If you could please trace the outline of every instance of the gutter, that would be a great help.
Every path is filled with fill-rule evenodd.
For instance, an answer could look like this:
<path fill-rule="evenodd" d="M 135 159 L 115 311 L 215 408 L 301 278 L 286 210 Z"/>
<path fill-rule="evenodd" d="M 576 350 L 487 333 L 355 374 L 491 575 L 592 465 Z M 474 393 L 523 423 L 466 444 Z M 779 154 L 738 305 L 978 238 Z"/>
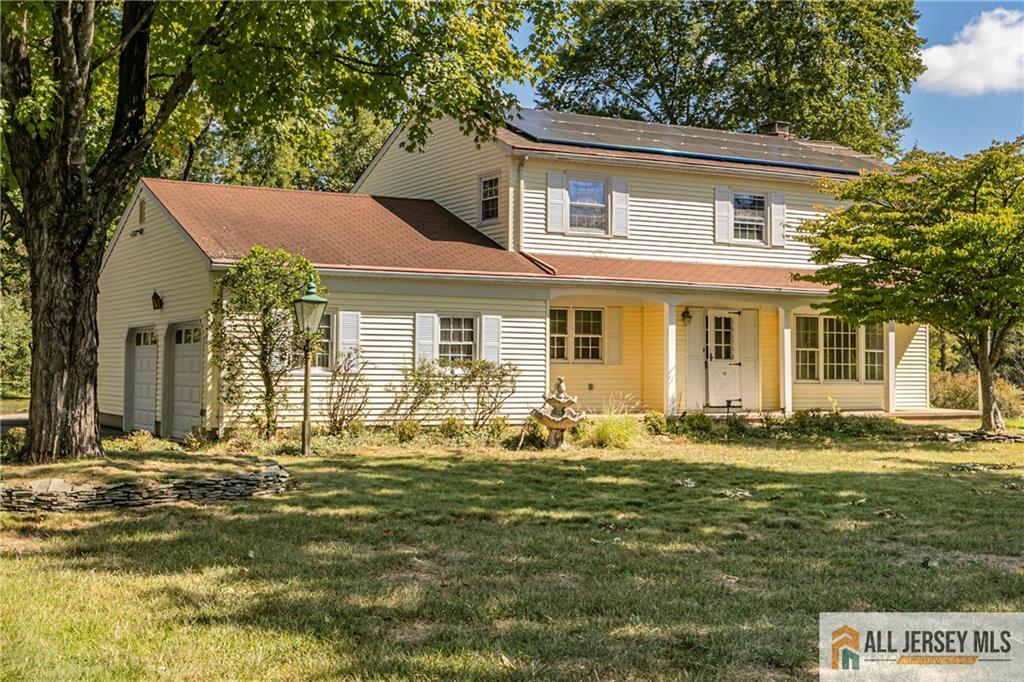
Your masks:
<path fill-rule="evenodd" d="M 558 152 L 512 147 L 509 155 L 526 158 L 533 157 L 564 161 L 592 164 L 654 168 L 665 170 L 680 170 L 707 175 L 724 175 L 751 178 L 768 178 L 792 182 L 816 182 L 826 177 L 841 181 L 858 176 L 851 175 L 800 173 L 749 168 L 712 167 L 679 159 L 660 161 L 648 159 L 636 159 L 625 157 L 606 157 L 591 155 L 584 152 L 576 153 L 560 151 Z"/>
<path fill-rule="evenodd" d="M 492 275 L 431 271 L 407 271 L 365 268 L 326 267 L 313 264 L 317 271 L 324 275 L 368 279 L 396 279 L 416 281 L 432 281 L 471 282 L 495 284 L 510 284 L 526 286 L 585 286 L 611 288 L 626 286 L 667 290 L 708 291 L 730 293 L 765 294 L 777 294 L 817 298 L 824 296 L 829 292 L 780 287 L 741 287 L 725 285 L 622 279 L 604 279 L 581 276 L 527 275 Z M 225 270 L 232 266 L 231 262 L 216 262 L 210 268 L 214 270 Z"/>

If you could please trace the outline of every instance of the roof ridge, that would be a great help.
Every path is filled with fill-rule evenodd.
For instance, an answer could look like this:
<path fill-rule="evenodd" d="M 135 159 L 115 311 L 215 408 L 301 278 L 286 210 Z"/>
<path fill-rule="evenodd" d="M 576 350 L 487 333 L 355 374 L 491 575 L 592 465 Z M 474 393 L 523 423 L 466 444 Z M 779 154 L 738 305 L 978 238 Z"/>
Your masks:
<path fill-rule="evenodd" d="M 161 183 L 169 183 L 181 185 L 200 186 L 234 189 L 274 191 L 288 193 L 303 193 L 321 196 L 346 197 L 377 199 L 392 199 L 430 203 L 440 205 L 435 200 L 422 198 L 347 192 L 341 192 L 330 190 L 318 190 L 295 188 L 286 188 L 227 183 L 195 181 L 169 178 L 143 177 L 139 179 L 144 183 L 156 182 Z"/>

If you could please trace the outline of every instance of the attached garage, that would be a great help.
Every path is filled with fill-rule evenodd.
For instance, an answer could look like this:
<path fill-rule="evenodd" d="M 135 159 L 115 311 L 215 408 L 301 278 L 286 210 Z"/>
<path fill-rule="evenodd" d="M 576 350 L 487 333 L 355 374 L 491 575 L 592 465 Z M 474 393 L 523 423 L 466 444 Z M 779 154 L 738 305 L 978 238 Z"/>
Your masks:
<path fill-rule="evenodd" d="M 156 406 L 158 349 L 156 332 L 151 328 L 133 329 L 129 336 L 129 351 L 127 355 L 127 385 L 128 405 L 126 425 L 129 430 L 144 430 L 156 433 Z"/>
<path fill-rule="evenodd" d="M 174 327 L 169 335 L 169 351 L 168 355 L 169 375 L 168 387 L 170 411 L 169 417 L 171 438 L 182 439 L 202 424 L 203 335 L 202 328 L 198 322 Z"/>

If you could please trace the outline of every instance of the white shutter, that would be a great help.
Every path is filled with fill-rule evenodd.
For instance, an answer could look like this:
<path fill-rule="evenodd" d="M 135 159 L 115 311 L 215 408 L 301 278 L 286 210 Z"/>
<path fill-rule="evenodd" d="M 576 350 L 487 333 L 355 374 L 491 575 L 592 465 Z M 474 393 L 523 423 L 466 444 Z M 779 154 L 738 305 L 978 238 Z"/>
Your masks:
<path fill-rule="evenodd" d="M 705 326 L 706 318 L 704 310 L 690 308 L 691 318 L 686 324 L 686 410 L 703 410 L 705 406 L 705 371 Z"/>
<path fill-rule="evenodd" d="M 746 411 L 754 411 L 759 409 L 757 396 L 758 356 L 758 314 L 756 310 L 743 310 L 740 314 L 740 345 L 741 367 L 741 392 L 742 408 Z"/>
<path fill-rule="evenodd" d="M 629 183 L 627 178 L 613 178 L 613 189 L 612 206 L 613 210 L 612 231 L 612 236 L 617 237 L 628 237 L 629 201 Z"/>
<path fill-rule="evenodd" d="M 770 245 L 776 247 L 784 247 L 786 242 L 785 231 L 786 212 L 785 195 L 781 192 L 773 192 L 771 196 L 771 208 L 770 212 L 771 228 L 771 238 Z"/>
<path fill-rule="evenodd" d="M 565 178 L 564 173 L 556 171 L 550 171 L 547 175 L 547 231 L 553 233 L 563 233 L 567 232 L 568 214 L 565 193 Z"/>
<path fill-rule="evenodd" d="M 360 339 L 361 313 L 352 311 L 340 311 L 335 314 L 337 322 L 337 330 L 335 347 L 337 348 L 339 359 L 348 353 L 356 351 L 359 347 Z"/>
<path fill-rule="evenodd" d="M 732 194 L 730 188 L 726 186 L 715 187 L 714 217 L 715 241 L 719 243 L 730 243 L 732 240 Z"/>
<path fill-rule="evenodd" d="M 415 360 L 417 364 L 436 360 L 437 316 L 432 313 L 416 313 L 415 318 Z"/>
<path fill-rule="evenodd" d="M 497 364 L 501 363 L 501 316 L 495 315 L 484 315 L 480 318 L 482 327 L 481 336 L 482 341 L 481 346 L 482 351 L 481 358 L 486 361 Z"/>
<path fill-rule="evenodd" d="M 606 309 L 606 315 L 604 332 L 605 342 L 605 359 L 608 364 L 621 364 L 622 360 L 621 343 L 622 307 L 610 307 Z"/>

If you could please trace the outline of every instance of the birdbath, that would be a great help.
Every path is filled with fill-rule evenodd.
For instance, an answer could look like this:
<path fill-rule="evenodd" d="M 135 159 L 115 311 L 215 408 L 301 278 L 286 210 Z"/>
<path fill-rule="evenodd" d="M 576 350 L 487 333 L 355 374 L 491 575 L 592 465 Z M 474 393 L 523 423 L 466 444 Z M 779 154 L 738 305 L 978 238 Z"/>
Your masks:
<path fill-rule="evenodd" d="M 585 417 L 585 413 L 576 411 L 573 407 L 577 402 L 577 398 L 567 394 L 565 381 L 564 377 L 558 377 L 552 394 L 545 396 L 546 407 L 539 409 L 532 409 L 531 414 L 546 426 L 549 433 L 546 447 L 555 449 L 565 447 L 564 438 L 565 431 L 580 423 Z"/>

